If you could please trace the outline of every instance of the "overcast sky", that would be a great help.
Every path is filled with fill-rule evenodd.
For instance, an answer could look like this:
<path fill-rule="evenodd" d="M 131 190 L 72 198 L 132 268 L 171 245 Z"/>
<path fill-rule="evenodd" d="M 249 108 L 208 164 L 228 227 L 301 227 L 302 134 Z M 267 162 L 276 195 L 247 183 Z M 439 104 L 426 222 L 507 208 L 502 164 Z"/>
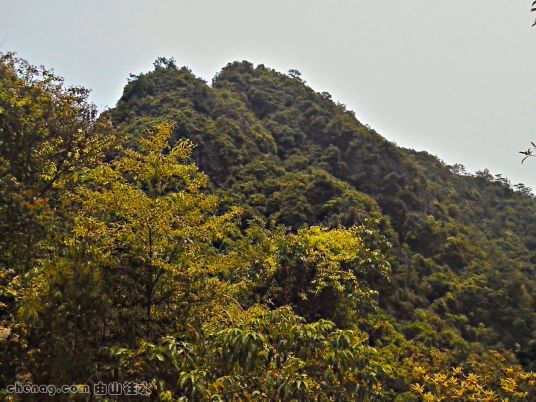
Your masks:
<path fill-rule="evenodd" d="M 0 0 L 0 51 L 12 50 L 33 63 L 51 67 L 70 84 L 80 84 L 93 90 L 92 100 L 102 109 L 116 104 L 129 73 L 148 71 L 157 56 L 175 57 L 178 65 L 187 65 L 198 75 L 209 81 L 228 62 L 240 60 L 262 63 L 283 72 L 296 68 L 314 89 L 328 92 L 355 112 L 361 121 L 370 125 L 387 138 L 403 146 L 430 152 L 448 163 L 462 163 L 471 171 L 486 168 L 509 177 L 513 183 L 522 182 L 536 189 L 536 158 L 521 166 L 518 151 L 525 148 L 530 140 L 536 139 L 536 28 L 531 28 L 530 0 L 331 0 L 210 0 Z"/>

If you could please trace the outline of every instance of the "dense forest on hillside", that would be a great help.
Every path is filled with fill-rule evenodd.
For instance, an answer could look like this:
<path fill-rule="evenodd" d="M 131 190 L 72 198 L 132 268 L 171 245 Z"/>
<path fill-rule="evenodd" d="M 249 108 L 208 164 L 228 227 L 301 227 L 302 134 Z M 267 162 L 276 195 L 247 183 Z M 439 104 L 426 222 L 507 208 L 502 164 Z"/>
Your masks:
<path fill-rule="evenodd" d="M 295 401 L 534 401 L 536 392 L 536 200 L 530 189 L 484 171 L 469 174 L 461 165 L 447 166 L 431 154 L 400 148 L 360 122 L 352 110 L 309 87 L 297 70 L 284 74 L 243 61 L 226 65 L 210 85 L 170 59 L 157 58 L 153 71 L 131 76 L 116 107 L 98 115 L 84 88 L 66 88 L 59 77 L 7 53 L 0 63 L 0 378 L 0 389 L 16 382 L 39 384 L 89 384 L 134 381 L 151 383 L 151 399 L 169 401 Z M 55 399 L 84 400 L 88 395 L 68 394 Z M 0 391 L 9 401 L 21 396 Z"/>

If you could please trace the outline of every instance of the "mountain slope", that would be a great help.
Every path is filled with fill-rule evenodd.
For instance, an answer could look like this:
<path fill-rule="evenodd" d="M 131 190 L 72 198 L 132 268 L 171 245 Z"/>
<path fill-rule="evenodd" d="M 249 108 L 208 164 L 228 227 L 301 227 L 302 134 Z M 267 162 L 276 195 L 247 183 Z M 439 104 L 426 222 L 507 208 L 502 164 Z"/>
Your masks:
<path fill-rule="evenodd" d="M 256 67 L 247 62 L 232 63 L 223 68 L 210 85 L 197 78 L 186 68 L 177 68 L 171 60 L 159 59 L 152 72 L 132 77 L 116 107 L 106 113 L 122 131 L 134 137 L 161 120 L 175 123 L 172 139 L 188 138 L 197 145 L 192 158 L 210 177 L 212 186 L 223 200 L 223 207 L 240 204 L 250 216 L 263 215 L 271 225 L 282 224 L 295 230 L 305 225 L 349 226 L 368 221 L 380 228 L 393 244 L 391 282 L 379 288 L 382 308 L 397 320 L 397 324 L 406 336 L 433 346 L 464 351 L 482 344 L 487 347 L 512 349 L 525 366 L 534 368 L 536 363 L 536 272 L 536 202 L 528 189 L 523 186 L 512 188 L 505 178 L 491 176 L 486 171 L 467 175 L 461 166 L 447 166 L 431 155 L 398 147 L 358 121 L 353 112 L 332 101 L 329 94 L 316 92 L 305 84 L 297 72 L 284 75 L 262 65 Z"/>

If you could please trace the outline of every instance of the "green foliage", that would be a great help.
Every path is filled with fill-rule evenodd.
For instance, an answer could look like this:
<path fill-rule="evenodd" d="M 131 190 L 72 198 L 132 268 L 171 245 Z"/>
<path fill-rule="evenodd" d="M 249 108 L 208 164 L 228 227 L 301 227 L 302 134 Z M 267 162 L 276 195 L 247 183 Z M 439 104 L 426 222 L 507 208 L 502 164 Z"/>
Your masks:
<path fill-rule="evenodd" d="M 277 251 L 279 263 L 274 276 L 275 283 L 268 291 L 268 297 L 277 305 L 292 305 L 297 313 L 311 321 L 322 319 L 329 319 L 343 327 L 351 326 L 358 317 L 366 315 L 373 307 L 378 293 L 372 287 L 388 277 L 389 266 L 380 250 L 370 247 L 359 235 L 365 228 L 328 230 L 320 227 L 313 227 L 300 230 L 296 235 L 289 235 L 282 239 Z"/>
<path fill-rule="evenodd" d="M 164 338 L 157 344 L 142 342 L 136 351 L 121 349 L 113 350 L 127 378 L 144 378 L 155 385 L 161 400 L 313 400 L 378 400 L 382 390 L 381 380 L 382 374 L 381 368 L 376 363 L 377 351 L 366 345 L 366 336 L 358 331 L 338 330 L 327 320 L 307 324 L 288 308 L 269 310 L 260 306 L 254 306 L 245 311 L 234 305 L 225 309 L 225 314 L 204 328 L 203 333 L 196 333 L 193 339 Z"/>
<path fill-rule="evenodd" d="M 486 171 L 468 174 L 461 165 L 450 167 L 426 153 L 398 148 L 361 123 L 343 105 L 334 103 L 327 94 L 314 93 L 294 70 L 285 76 L 261 65 L 255 67 L 249 62 L 236 62 L 225 67 L 214 79 L 211 88 L 184 69 L 149 72 L 129 84 L 116 109 L 109 111 L 113 121 L 126 132 L 134 133 L 140 121 L 150 122 L 149 117 L 164 115 L 181 126 L 195 125 L 195 132 L 212 134 L 193 137 L 194 130 L 174 130 L 173 139 L 185 137 L 200 145 L 194 158 L 208 174 L 212 186 L 222 198 L 223 208 L 239 204 L 248 216 L 264 216 L 271 225 L 283 224 L 294 230 L 313 225 L 325 225 L 330 227 L 360 225 L 372 218 L 393 245 L 391 286 L 380 292 L 381 306 L 400 320 L 419 320 L 414 313 L 419 309 L 431 310 L 468 342 L 481 342 L 489 347 L 513 349 L 527 367 L 533 367 L 536 320 L 534 313 L 536 288 L 534 265 L 535 214 L 536 205 L 529 189 L 519 185 L 514 188 L 500 175 L 493 177 Z M 506 293 L 504 289 L 518 289 L 522 281 L 525 289 Z M 215 124 L 223 119 L 231 130 Z M 143 85 L 153 88 L 150 93 L 138 86 Z M 170 85 L 172 80 L 181 80 L 182 85 Z"/>
<path fill-rule="evenodd" d="M 186 320 L 192 305 L 205 304 L 205 288 L 211 288 L 211 278 L 219 273 L 218 268 L 211 265 L 214 252 L 213 242 L 221 241 L 229 230 L 234 230 L 233 222 L 238 210 L 219 216 L 214 215 L 217 204 L 216 198 L 202 192 L 208 181 L 196 166 L 187 162 L 193 146 L 190 142 L 181 140 L 170 149 L 168 142 L 172 127 L 163 123 L 139 141 L 138 150 L 123 149 L 114 161 L 83 173 L 81 179 L 83 183 L 71 198 L 80 206 L 74 219 L 73 236 L 70 247 L 83 248 L 89 256 L 106 270 L 107 282 L 114 306 L 118 307 L 117 319 L 129 324 L 129 331 L 148 337 L 160 332 L 159 323 L 164 322 L 168 325 L 178 320 Z"/>
<path fill-rule="evenodd" d="M 294 69 L 287 76 L 246 62 L 230 64 L 219 73 L 210 87 L 172 59 L 158 58 L 153 72 L 132 76 L 117 107 L 97 117 L 84 89 L 65 89 L 57 76 L 8 55 L 0 63 L 0 228 L 5 231 L 0 242 L 0 384 L 19 382 L 39 384 L 93 384 L 99 381 L 149 381 L 154 400 L 183 401 L 307 401 L 534 400 L 535 379 L 533 373 L 536 351 L 534 199 L 526 186 L 511 187 L 508 180 L 485 171 L 469 176 L 461 166 L 448 167 L 429 155 L 399 148 L 356 120 L 355 115 L 325 93 L 315 93 Z M 114 134 L 108 119 L 113 120 L 122 135 Z M 2 397 L 17 399 L 1 390 Z"/>
<path fill-rule="evenodd" d="M 25 314 L 19 308 L 24 305 L 26 313 L 36 311 L 37 294 L 47 291 L 48 285 L 55 282 L 56 275 L 51 275 L 47 267 L 57 271 L 73 264 L 59 260 L 57 267 L 49 261 L 59 256 L 58 250 L 50 245 L 63 234 L 65 227 L 69 225 L 69 219 L 65 216 L 71 212 L 62 205 L 61 198 L 63 193 L 74 186 L 82 169 L 94 167 L 101 163 L 104 156 L 114 145 L 116 137 L 107 119 L 97 119 L 96 107 L 87 102 L 88 91 L 78 87 L 65 88 L 62 79 L 43 67 L 37 68 L 11 54 L 0 55 L 0 332 L 8 335 L 0 340 L 3 357 L 0 366 L 0 382 L 5 383 L 6 379 L 18 372 L 22 375 L 35 360 L 27 361 L 23 356 L 31 342 L 49 342 L 47 330 L 52 326 L 62 326 L 61 319 L 49 321 L 49 326 L 42 329 L 39 339 L 33 338 L 31 332 L 15 318 Z M 45 307 L 54 312 L 56 307 L 52 304 Z"/>
<path fill-rule="evenodd" d="M 0 57 L 0 188 L 1 200 L 0 209 L 2 238 L 0 242 L 0 265 L 13 267 L 28 264 L 38 251 L 36 244 L 44 237 L 50 213 L 50 208 L 54 207 L 55 190 L 66 186 L 81 168 L 97 165 L 115 140 L 109 122 L 104 119 L 97 120 L 96 107 L 87 102 L 88 91 L 78 87 L 64 88 L 63 80 L 44 68 L 37 68 L 11 54 Z"/>

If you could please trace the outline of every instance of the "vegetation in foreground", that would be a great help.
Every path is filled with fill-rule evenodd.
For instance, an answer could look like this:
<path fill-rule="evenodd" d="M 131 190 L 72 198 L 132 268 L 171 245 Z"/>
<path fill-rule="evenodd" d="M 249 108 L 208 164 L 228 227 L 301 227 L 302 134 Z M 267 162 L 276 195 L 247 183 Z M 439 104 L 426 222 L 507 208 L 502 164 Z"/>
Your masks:
<path fill-rule="evenodd" d="M 358 122 L 352 112 L 308 88 L 295 70 L 288 76 L 243 62 L 226 66 L 210 86 L 167 59 L 158 59 L 153 72 L 133 77 L 117 107 L 99 116 L 83 88 L 65 88 L 61 79 L 43 68 L 36 68 L 11 55 L 3 55 L 0 70 L 0 384 L 89 384 L 117 381 L 151 382 L 154 400 L 407 401 L 530 401 L 536 399 L 536 352 L 534 200 L 529 190 L 483 172 L 469 176 L 460 166 L 448 167 L 429 155 L 398 148 Z M 55 399 L 76 400 L 80 395 L 64 395 Z M 4 399 L 18 400 L 4 391 Z"/>

